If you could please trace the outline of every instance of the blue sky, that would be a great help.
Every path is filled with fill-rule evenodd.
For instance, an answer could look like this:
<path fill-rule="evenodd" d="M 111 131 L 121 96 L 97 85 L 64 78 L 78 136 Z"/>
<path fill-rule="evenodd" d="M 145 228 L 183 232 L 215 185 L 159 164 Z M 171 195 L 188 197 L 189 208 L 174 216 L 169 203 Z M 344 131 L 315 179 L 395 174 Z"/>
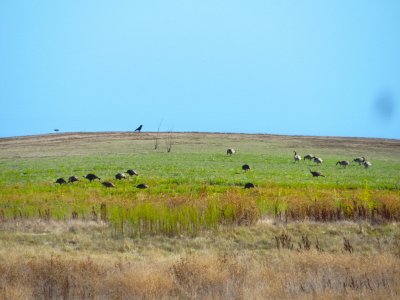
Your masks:
<path fill-rule="evenodd" d="M 80 131 L 130 131 L 143 124 L 143 131 L 156 131 L 161 122 L 160 130 L 263 133 L 298 135 L 348 136 L 400 138 L 400 1 L 355 1 L 351 0 L 323 1 L 222 1 L 151 1 L 61 1 L 35 1 L 1 0 L 0 8 L 0 137 L 48 133 L 59 127 L 61 132 Z"/>

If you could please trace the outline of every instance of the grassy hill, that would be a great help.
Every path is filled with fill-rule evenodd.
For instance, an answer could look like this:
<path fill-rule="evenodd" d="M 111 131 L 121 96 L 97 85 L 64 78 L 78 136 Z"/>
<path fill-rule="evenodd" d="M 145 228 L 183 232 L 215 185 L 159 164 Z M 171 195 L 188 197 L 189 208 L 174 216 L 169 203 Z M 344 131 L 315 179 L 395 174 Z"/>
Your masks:
<path fill-rule="evenodd" d="M 361 187 L 367 184 L 371 187 L 382 189 L 395 189 L 399 188 L 400 154 L 400 142 L 396 140 L 316 137 L 300 137 L 260 135 L 188 133 L 143 133 L 139 134 L 125 133 L 72 133 L 70 134 L 55 134 L 6 139 L 0 139 L 0 156 L 2 171 L 0 182 L 8 184 L 30 182 L 39 184 L 52 183 L 55 178 L 75 174 L 81 176 L 89 172 L 97 172 L 103 179 L 114 179 L 115 173 L 131 168 L 138 169 L 145 179 L 157 182 L 173 178 L 180 183 L 206 183 L 213 184 L 215 180 L 220 185 L 236 185 L 250 179 L 260 186 L 267 186 L 271 184 L 294 186 L 314 185 L 318 186 Z M 351 160 L 359 156 L 364 156 L 374 164 L 368 171 L 354 163 L 345 169 L 335 165 L 338 160 Z M 303 155 L 310 153 L 323 158 L 324 162 L 320 166 L 307 162 L 293 163 L 293 150 Z M 318 169 L 327 176 L 324 180 L 315 181 L 309 174 L 309 169 Z M 244 163 L 250 164 L 252 171 L 245 174 L 240 168 Z M 226 150 L 229 146 L 236 149 L 236 155 L 226 156 Z M 170 139 L 172 144 L 172 151 L 168 154 L 166 149 Z M 158 136 L 158 149 L 153 148 Z"/>
<path fill-rule="evenodd" d="M 400 279 L 398 270 L 400 237 L 400 141 L 379 139 L 208 133 L 148 133 L 102 132 L 98 133 L 66 133 L 0 139 L 0 258 L 8 263 L 0 265 L 0 296 L 7 298 L 143 298 L 286 298 L 315 296 L 335 299 L 339 297 L 397 298 L 400 291 L 395 283 Z M 363 155 L 373 164 L 369 169 L 352 162 L 346 169 L 335 164 L 340 160 L 351 160 Z M 303 160 L 294 164 L 294 150 L 301 155 L 312 154 L 323 159 L 322 165 Z M 106 188 L 98 181 L 90 182 L 82 177 L 89 172 L 115 184 L 115 188 Z M 116 181 L 115 174 L 134 168 L 140 175 Z M 55 184 L 57 177 L 79 176 L 80 182 L 61 185 Z M 313 178 L 309 169 L 321 172 L 327 177 Z M 136 189 L 138 183 L 148 183 L 149 189 Z M 234 148 L 237 152 L 230 157 L 226 153 L 227 148 Z M 253 189 L 243 189 L 248 181 L 257 186 Z M 250 164 L 249 172 L 242 171 L 242 164 Z"/>

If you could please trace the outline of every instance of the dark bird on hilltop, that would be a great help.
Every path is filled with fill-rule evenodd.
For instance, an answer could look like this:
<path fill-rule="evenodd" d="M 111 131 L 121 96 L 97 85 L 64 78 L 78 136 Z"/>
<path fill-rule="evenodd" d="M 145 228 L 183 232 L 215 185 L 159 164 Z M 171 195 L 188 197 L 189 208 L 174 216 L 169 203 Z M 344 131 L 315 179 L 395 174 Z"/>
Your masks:
<path fill-rule="evenodd" d="M 115 185 L 112 183 L 108 181 L 104 181 L 103 183 L 102 181 L 102 185 L 108 188 L 115 188 Z"/>
<path fill-rule="evenodd" d="M 146 189 L 150 187 L 146 184 L 140 183 L 142 184 L 139 184 L 135 187 L 141 189 Z"/>
<path fill-rule="evenodd" d="M 126 179 L 126 175 L 122 173 L 117 173 L 115 176 L 115 178 L 119 180 Z"/>
<path fill-rule="evenodd" d="M 242 167 L 242 171 L 243 169 L 246 173 L 249 169 L 250 171 L 250 166 L 248 164 L 244 164 Z"/>
<path fill-rule="evenodd" d="M 90 182 L 97 179 L 100 180 L 102 179 L 100 178 L 94 174 L 90 174 L 92 173 L 88 174 L 85 176 L 83 177 L 89 180 Z"/>
<path fill-rule="evenodd" d="M 140 125 L 139 127 L 135 129 L 135 132 L 139 132 L 140 133 L 142 129 L 143 125 Z"/>
<path fill-rule="evenodd" d="M 61 185 L 62 184 L 66 184 L 66 180 L 65 182 L 64 178 L 59 178 L 54 182 Z"/>
<path fill-rule="evenodd" d="M 134 175 L 138 176 L 138 173 L 134 170 L 130 169 L 125 172 L 131 176 L 135 176 Z"/>
<path fill-rule="evenodd" d="M 321 177 L 319 176 L 324 177 L 326 177 L 320 173 L 321 172 L 315 171 L 310 170 L 311 173 L 313 177 Z"/>
<path fill-rule="evenodd" d="M 244 185 L 244 189 L 248 189 L 253 188 L 255 187 L 253 183 L 247 183 Z"/>
<path fill-rule="evenodd" d="M 70 176 L 68 180 L 69 183 L 72 183 L 80 180 L 78 178 L 77 176 Z"/>
<path fill-rule="evenodd" d="M 343 160 L 344 161 L 339 161 L 335 164 L 338 165 L 338 164 L 344 167 L 346 167 L 351 163 L 349 161 Z"/>

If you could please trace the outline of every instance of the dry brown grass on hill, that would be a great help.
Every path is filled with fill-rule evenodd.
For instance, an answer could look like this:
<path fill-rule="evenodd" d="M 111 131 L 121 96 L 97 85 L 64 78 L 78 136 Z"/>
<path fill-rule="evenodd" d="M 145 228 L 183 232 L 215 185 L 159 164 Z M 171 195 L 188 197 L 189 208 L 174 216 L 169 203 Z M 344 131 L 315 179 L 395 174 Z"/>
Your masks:
<path fill-rule="evenodd" d="M 139 134 L 133 134 L 129 132 L 73 132 L 69 133 L 63 133 L 14 137 L 10 138 L 0 138 L 0 158 L 18 157 L 16 158 L 51 156 L 95 155 L 113 152 L 118 153 L 132 153 L 132 141 L 140 141 L 140 145 L 135 143 L 135 153 L 144 150 L 153 149 L 153 144 L 155 137 L 165 141 L 172 138 L 177 145 L 201 145 L 204 141 L 208 141 L 208 147 L 217 147 L 225 150 L 226 144 L 236 145 L 241 149 L 238 153 L 244 153 L 248 150 L 261 149 L 265 150 L 266 145 L 270 149 L 287 149 L 290 154 L 293 148 L 301 149 L 305 147 L 309 149 L 318 148 L 319 152 L 332 154 L 333 152 L 354 154 L 373 153 L 389 153 L 398 152 L 400 141 L 391 139 L 356 138 L 340 137 L 293 136 L 262 134 L 253 134 L 190 132 L 164 132 L 160 133 L 152 132 L 143 132 Z"/>

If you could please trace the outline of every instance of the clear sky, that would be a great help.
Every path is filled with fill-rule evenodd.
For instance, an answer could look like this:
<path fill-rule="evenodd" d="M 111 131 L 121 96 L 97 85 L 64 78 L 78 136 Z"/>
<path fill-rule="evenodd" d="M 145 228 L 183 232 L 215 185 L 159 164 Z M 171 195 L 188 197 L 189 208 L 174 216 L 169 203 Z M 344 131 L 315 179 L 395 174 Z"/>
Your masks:
<path fill-rule="evenodd" d="M 82 131 L 131 131 L 142 123 L 144 131 L 182 131 L 264 133 L 298 135 L 348 136 L 400 138 L 400 1 L 336 0 L 317 1 L 261 0 L 257 1 L 213 0 L 190 1 L 186 0 L 106 1 L 57 0 L 40 1 L 0 0 L 0 137 L 48 133 L 59 127 L 61 132 Z"/>

